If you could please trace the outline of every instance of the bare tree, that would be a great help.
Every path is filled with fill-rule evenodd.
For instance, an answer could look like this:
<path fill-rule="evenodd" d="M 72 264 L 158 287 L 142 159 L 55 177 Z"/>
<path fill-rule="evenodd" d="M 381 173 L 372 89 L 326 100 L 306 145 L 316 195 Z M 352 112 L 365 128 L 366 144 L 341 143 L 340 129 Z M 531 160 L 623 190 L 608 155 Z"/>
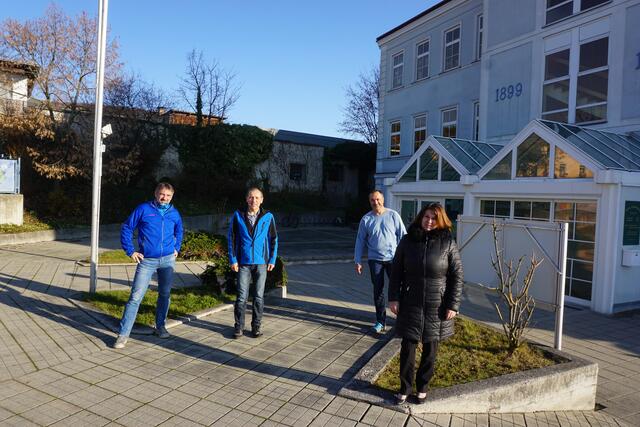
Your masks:
<path fill-rule="evenodd" d="M 209 63 L 205 59 L 203 53 L 194 49 L 187 56 L 187 65 L 178 90 L 179 95 L 188 107 L 196 113 L 198 127 L 203 125 L 203 116 L 207 115 L 207 125 L 210 125 L 213 117 L 226 118 L 229 111 L 239 98 L 239 87 L 236 82 L 236 75 L 230 71 L 224 70 L 215 59 Z"/>
<path fill-rule="evenodd" d="M 380 81 L 379 69 L 375 68 L 366 74 L 360 74 L 358 81 L 353 86 L 349 86 L 346 90 L 347 106 L 343 109 L 344 120 L 339 125 L 340 130 L 346 133 L 363 138 L 366 143 L 376 143 L 378 136 L 379 85 Z"/>
<path fill-rule="evenodd" d="M 507 339 L 510 353 L 516 350 L 520 345 L 530 322 L 535 308 L 535 300 L 528 292 L 533 281 L 534 273 L 543 261 L 532 254 L 529 267 L 520 284 L 519 281 L 520 270 L 525 256 L 519 258 L 515 266 L 513 260 L 505 261 L 504 256 L 504 249 L 500 247 L 498 234 L 500 230 L 500 226 L 494 222 L 492 228 L 495 259 L 492 254 L 492 265 L 498 277 L 498 285 L 495 289 L 501 301 L 506 307 L 507 313 L 503 314 L 499 304 L 494 304 L 498 315 L 502 323 L 504 332 Z"/>
<path fill-rule="evenodd" d="M 35 65 L 40 69 L 35 79 L 34 96 L 43 98 L 43 106 L 49 114 L 51 120 L 55 121 L 57 117 L 54 113 L 62 109 L 66 111 L 64 121 L 73 124 L 81 104 L 93 102 L 95 86 L 97 45 L 96 41 L 97 19 L 90 17 L 84 12 L 72 17 L 65 15 L 62 9 L 52 3 L 46 10 L 43 17 L 22 22 L 9 18 L 0 24 L 0 54 L 7 58 Z M 106 51 L 106 79 L 118 76 L 121 65 L 118 60 L 119 56 L 117 42 L 110 38 Z"/>

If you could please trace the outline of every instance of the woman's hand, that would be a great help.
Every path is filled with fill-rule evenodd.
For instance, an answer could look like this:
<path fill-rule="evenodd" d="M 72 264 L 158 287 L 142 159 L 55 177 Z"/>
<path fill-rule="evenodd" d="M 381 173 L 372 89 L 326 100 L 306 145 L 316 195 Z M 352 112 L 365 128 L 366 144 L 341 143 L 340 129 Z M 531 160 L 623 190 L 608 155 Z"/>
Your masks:
<path fill-rule="evenodd" d="M 458 313 L 456 311 L 448 309 L 446 313 L 446 320 L 450 320 L 454 318 Z"/>
<path fill-rule="evenodd" d="M 398 301 L 390 301 L 389 304 L 389 308 L 393 314 L 397 316 L 399 306 Z"/>

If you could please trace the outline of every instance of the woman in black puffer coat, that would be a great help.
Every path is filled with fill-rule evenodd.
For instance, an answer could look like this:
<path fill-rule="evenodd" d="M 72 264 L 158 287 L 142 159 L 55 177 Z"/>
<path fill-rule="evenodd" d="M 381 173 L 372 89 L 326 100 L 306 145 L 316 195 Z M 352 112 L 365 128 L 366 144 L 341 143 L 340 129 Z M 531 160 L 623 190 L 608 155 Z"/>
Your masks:
<path fill-rule="evenodd" d="M 426 399 L 426 391 L 434 370 L 435 360 L 439 342 L 454 334 L 454 318 L 459 310 L 463 286 L 463 271 L 457 246 L 451 235 L 451 223 L 440 203 L 433 203 L 422 209 L 409 228 L 408 234 L 403 237 L 397 248 L 393 262 L 389 291 L 389 306 L 392 312 L 397 315 L 396 330 L 398 335 L 403 338 L 400 357 L 400 371 L 401 389 L 396 398 L 396 404 L 404 404 L 412 389 L 416 348 L 419 342 L 423 342 L 423 351 L 416 377 L 417 400 L 420 404 Z"/>

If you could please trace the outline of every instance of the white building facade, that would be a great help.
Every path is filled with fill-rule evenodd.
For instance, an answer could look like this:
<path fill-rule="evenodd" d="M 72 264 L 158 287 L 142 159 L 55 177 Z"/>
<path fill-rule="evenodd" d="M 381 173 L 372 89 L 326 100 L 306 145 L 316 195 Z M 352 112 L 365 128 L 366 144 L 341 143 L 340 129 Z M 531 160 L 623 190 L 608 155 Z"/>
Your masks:
<path fill-rule="evenodd" d="M 537 221 L 561 221 L 570 223 L 569 250 L 565 288 L 566 300 L 606 314 L 640 307 L 640 282 L 638 278 L 640 259 L 640 52 L 640 0 L 446 0 L 377 38 L 381 53 L 380 130 L 376 170 L 376 185 L 383 189 L 389 201 L 409 222 L 423 204 L 434 200 L 443 203 L 452 218 L 458 214 L 492 216 Z"/>

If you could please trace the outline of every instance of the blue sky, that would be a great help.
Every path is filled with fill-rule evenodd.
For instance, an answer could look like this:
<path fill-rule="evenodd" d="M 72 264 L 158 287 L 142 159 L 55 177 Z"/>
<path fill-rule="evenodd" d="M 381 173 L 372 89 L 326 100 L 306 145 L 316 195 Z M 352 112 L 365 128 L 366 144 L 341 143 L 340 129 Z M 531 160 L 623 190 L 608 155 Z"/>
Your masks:
<path fill-rule="evenodd" d="M 359 75 L 379 63 L 379 50 L 375 41 L 376 37 L 435 4 L 438 0 L 342 0 L 305 1 L 283 0 L 260 1 L 198 0 L 110 0 L 108 21 L 111 34 L 119 40 L 121 57 L 127 69 L 171 93 L 177 88 L 179 76 L 183 73 L 188 52 L 194 48 L 202 50 L 207 58 L 217 59 L 222 66 L 235 72 L 242 86 L 239 100 L 228 116 L 232 122 L 335 136 L 345 136 L 337 130 L 345 102 L 344 91 Z M 50 0 L 29 0 L 25 2 L 9 1 L 0 8 L 0 19 L 12 18 L 22 20 L 42 16 Z M 74 15 L 82 9 L 97 16 L 98 0 L 65 0 L 56 2 L 68 14 Z"/>

